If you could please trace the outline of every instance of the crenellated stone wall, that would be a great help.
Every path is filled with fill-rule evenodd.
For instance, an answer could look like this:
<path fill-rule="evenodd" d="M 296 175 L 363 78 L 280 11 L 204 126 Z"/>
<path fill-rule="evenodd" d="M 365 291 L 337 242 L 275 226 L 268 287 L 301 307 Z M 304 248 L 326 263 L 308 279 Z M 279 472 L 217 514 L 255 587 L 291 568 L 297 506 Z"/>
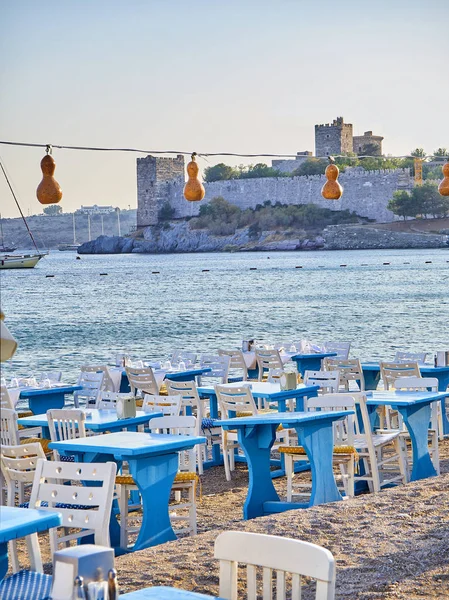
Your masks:
<path fill-rule="evenodd" d="M 175 211 L 175 218 L 182 218 L 196 216 L 201 205 L 208 202 L 215 197 L 220 196 L 243 209 L 252 208 L 267 201 L 298 205 L 312 203 L 334 210 L 349 210 L 378 222 L 389 222 L 399 219 L 386 207 L 395 190 L 402 189 L 411 189 L 413 182 L 408 169 L 368 171 L 358 168 L 348 170 L 340 175 L 339 180 L 344 189 L 343 197 L 338 201 L 328 201 L 322 198 L 321 189 L 326 180 L 322 175 L 295 177 L 240 179 L 221 181 L 205 184 L 206 196 L 202 202 L 187 202 L 182 195 L 184 182 L 179 180 L 174 180 L 166 184 L 167 199 Z"/>

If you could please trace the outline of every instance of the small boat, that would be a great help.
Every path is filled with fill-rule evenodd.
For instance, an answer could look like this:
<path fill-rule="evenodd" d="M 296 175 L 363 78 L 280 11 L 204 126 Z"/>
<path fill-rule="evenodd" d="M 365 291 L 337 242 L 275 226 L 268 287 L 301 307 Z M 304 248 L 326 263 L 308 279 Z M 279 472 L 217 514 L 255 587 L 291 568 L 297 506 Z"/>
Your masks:
<path fill-rule="evenodd" d="M 15 254 L 17 255 L 4 254 L 0 255 L 0 269 L 32 268 L 48 253 L 42 253 L 38 254 Z"/>
<path fill-rule="evenodd" d="M 76 252 L 81 244 L 77 243 L 76 239 L 75 218 L 75 214 L 74 212 L 72 216 L 73 220 L 73 243 L 63 243 L 58 245 L 58 250 L 61 251 L 74 251 Z"/>
<path fill-rule="evenodd" d="M 3 225 L 3 221 L 0 213 L 0 231 L 1 239 L 0 250 L 0 254 L 8 253 L 16 251 L 16 247 L 12 246 L 6 246 L 4 242 Z"/>

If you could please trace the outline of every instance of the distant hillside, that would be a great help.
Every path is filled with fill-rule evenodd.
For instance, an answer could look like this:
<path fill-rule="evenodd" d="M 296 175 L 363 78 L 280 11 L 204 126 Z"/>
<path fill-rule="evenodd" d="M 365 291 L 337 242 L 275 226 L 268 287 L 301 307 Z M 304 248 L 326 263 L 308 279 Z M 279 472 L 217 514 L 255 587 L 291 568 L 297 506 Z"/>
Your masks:
<path fill-rule="evenodd" d="M 39 215 L 27 217 L 27 221 L 39 248 L 44 249 L 56 248 L 60 243 L 73 243 L 73 228 L 72 213 L 63 213 L 62 215 L 54 216 Z M 21 218 L 7 219 L 3 217 L 2 221 L 5 245 L 14 245 L 21 249 L 28 249 L 33 246 L 25 226 Z M 76 240 L 81 244 L 89 240 L 88 231 L 88 220 L 87 215 L 75 215 Z M 136 210 L 124 210 L 120 212 L 121 235 L 127 235 L 136 224 Z M 118 235 L 117 213 L 111 213 L 103 216 L 104 230 L 104 235 Z M 91 238 L 95 239 L 102 234 L 100 215 L 93 215 L 91 219 Z"/>

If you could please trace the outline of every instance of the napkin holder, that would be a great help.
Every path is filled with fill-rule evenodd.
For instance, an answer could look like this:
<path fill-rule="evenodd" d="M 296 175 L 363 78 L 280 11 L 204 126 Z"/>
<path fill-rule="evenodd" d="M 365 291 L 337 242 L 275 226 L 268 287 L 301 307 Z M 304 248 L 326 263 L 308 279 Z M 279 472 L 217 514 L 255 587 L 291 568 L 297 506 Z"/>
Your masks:
<path fill-rule="evenodd" d="M 297 374 L 293 371 L 283 371 L 280 375 L 279 380 L 280 386 L 282 391 L 292 390 L 296 389 L 297 385 Z"/>
<path fill-rule="evenodd" d="M 242 352 L 249 352 L 254 350 L 255 346 L 255 340 L 253 339 L 249 340 L 243 340 L 242 343 Z"/>
<path fill-rule="evenodd" d="M 437 354 L 436 366 L 441 367 L 449 366 L 449 351 L 438 351 Z"/>
<path fill-rule="evenodd" d="M 126 397 L 120 397 L 117 399 L 116 406 L 117 417 L 119 420 L 122 419 L 134 418 L 136 415 L 136 398 L 133 396 L 128 396 Z"/>
<path fill-rule="evenodd" d="M 53 581 L 51 594 L 50 596 L 52 600 L 66 600 L 72 597 L 75 577 L 82 577 L 85 592 L 87 590 L 88 584 L 97 580 L 100 577 L 107 582 L 109 570 L 114 569 L 114 549 L 91 544 L 81 544 L 83 545 L 69 547 L 55 552 L 53 556 Z"/>

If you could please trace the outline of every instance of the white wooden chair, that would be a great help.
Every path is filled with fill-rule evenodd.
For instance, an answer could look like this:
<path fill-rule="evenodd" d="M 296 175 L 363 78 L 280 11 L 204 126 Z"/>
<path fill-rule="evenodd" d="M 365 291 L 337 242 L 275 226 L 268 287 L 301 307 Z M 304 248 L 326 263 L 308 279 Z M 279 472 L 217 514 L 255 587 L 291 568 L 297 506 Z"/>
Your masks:
<path fill-rule="evenodd" d="M 181 396 L 181 403 L 180 414 L 187 416 L 192 415 L 196 417 L 196 435 L 203 435 L 207 437 L 209 444 L 220 443 L 220 439 L 215 439 L 214 430 L 206 431 L 202 431 L 203 420 L 206 416 L 206 411 L 207 401 L 200 398 L 196 385 L 194 381 L 181 382 L 170 380 L 166 380 L 167 391 L 169 396 Z M 198 472 L 201 476 L 203 473 L 203 463 L 206 459 L 206 455 L 207 449 L 201 444 L 196 446 Z M 221 428 L 213 428 L 219 432 Z"/>
<path fill-rule="evenodd" d="M 15 506 L 17 498 L 17 503 L 21 504 L 25 502 L 25 488 L 30 487 L 33 483 L 37 462 L 40 459 L 46 460 L 45 454 L 40 443 L 34 442 L 29 444 L 23 445 L 10 446 L 2 445 L 0 457 L 1 471 L 6 483 L 7 496 L 6 503 L 9 506 Z M 42 562 L 39 549 L 37 534 L 26 536 L 28 551 L 31 562 L 31 566 L 32 570 L 42 573 Z M 8 543 L 13 573 L 19 572 L 20 568 L 17 547 L 17 542 L 14 540 Z"/>
<path fill-rule="evenodd" d="M 350 415 L 344 419 L 333 423 L 334 441 L 333 464 L 339 468 L 341 473 L 341 479 L 346 497 L 354 497 L 354 490 L 355 464 L 358 460 L 358 454 L 354 445 L 355 421 L 355 415 Z M 308 461 L 307 454 L 301 445 L 279 446 L 279 451 L 285 456 L 285 467 L 287 482 L 287 502 L 292 502 L 294 488 L 302 489 L 311 487 L 308 483 L 294 484 L 294 461 Z M 355 401 L 352 395 L 341 393 L 333 393 L 307 399 L 307 409 L 311 411 L 326 411 L 355 410 Z M 294 495 L 309 495 L 300 492 Z"/>
<path fill-rule="evenodd" d="M 400 363 L 404 362 L 408 363 L 412 362 L 416 362 L 419 364 L 424 364 L 426 357 L 427 353 L 423 352 L 417 353 L 398 351 L 395 355 L 393 363 Z"/>
<path fill-rule="evenodd" d="M 0 387 L 0 407 L 1 409 L 5 408 L 8 409 L 15 410 L 15 407 L 8 390 L 6 386 L 2 385 Z"/>
<path fill-rule="evenodd" d="M 175 497 L 176 503 L 170 506 L 170 518 L 172 523 L 181 522 L 187 523 L 185 527 L 175 529 L 177 533 L 187 533 L 192 536 L 197 534 L 196 489 L 199 479 L 196 473 L 196 453 L 194 449 L 179 452 L 179 468 L 172 487 Z M 123 549 L 128 547 L 129 534 L 139 531 L 139 527 L 133 528 L 129 527 L 129 492 L 138 489 L 131 475 L 117 476 L 116 481 L 120 486 L 119 500 L 120 512 L 120 545 Z M 192 416 L 166 416 L 153 418 L 150 423 L 150 433 L 181 435 L 196 435 L 196 418 Z M 187 498 L 182 498 L 182 492 L 187 493 Z M 187 510 L 187 517 L 182 513 Z"/>
<path fill-rule="evenodd" d="M 105 391 L 116 391 L 115 388 L 114 382 L 111 376 L 109 369 L 107 365 L 82 365 L 81 368 L 81 372 L 90 373 L 103 373 L 103 381 L 101 389 Z"/>
<path fill-rule="evenodd" d="M 339 359 L 327 357 L 323 359 L 323 366 L 326 371 L 334 371 L 338 370 L 340 373 L 340 386 L 345 391 L 365 391 L 365 381 L 361 364 L 359 359 Z M 351 390 L 351 382 L 354 382 L 358 389 L 355 390 Z"/>
<path fill-rule="evenodd" d="M 51 409 L 47 411 L 48 426 L 50 433 L 51 442 L 70 440 L 86 437 L 85 420 L 85 414 L 83 410 L 75 409 Z M 54 460 L 59 461 L 60 457 L 57 450 L 53 450 Z"/>
<path fill-rule="evenodd" d="M 29 433 L 26 428 L 19 431 L 17 422 L 18 416 L 16 411 L 12 409 L 2 408 L 0 411 L 0 442 L 1 446 L 15 446 L 21 444 L 29 444 L 35 442 L 40 443 L 45 453 L 49 453 L 48 445 L 51 440 L 35 437 L 26 437 Z"/>
<path fill-rule="evenodd" d="M 239 600 L 238 585 L 239 564 L 246 564 L 246 597 L 250 600 L 256 600 L 261 596 L 265 600 L 284 600 L 288 597 L 292 600 L 301 600 L 302 576 L 316 580 L 315 600 L 333 600 L 335 596 L 336 567 L 334 559 L 330 551 L 317 545 L 284 537 L 245 532 L 225 531 L 216 538 L 214 549 L 214 557 L 220 561 L 219 596 L 225 600 Z M 291 574 L 291 585 L 287 584 L 290 579 L 286 574 Z M 277 575 L 274 581 L 273 570 Z M 258 567 L 262 576 L 258 576 Z"/>
<path fill-rule="evenodd" d="M 229 361 L 228 382 L 241 381 L 247 381 L 248 377 L 248 369 L 244 359 L 243 352 L 240 350 L 228 350 L 218 349 L 218 356 L 228 356 L 230 360 Z"/>
<path fill-rule="evenodd" d="M 161 395 L 155 395 L 145 394 L 143 401 L 143 411 L 146 413 L 162 412 L 164 416 L 171 416 L 175 417 L 180 415 L 182 399 L 182 395 L 169 395 L 165 396 Z"/>
<path fill-rule="evenodd" d="M 94 534 L 94 544 L 110 547 L 109 529 L 115 477 L 117 468 L 116 464 L 112 462 L 100 463 L 83 463 L 52 461 L 46 461 L 39 459 L 37 463 L 29 505 L 32 508 L 59 512 L 62 516 L 62 526 L 64 530 L 63 535 L 58 535 L 59 528 L 50 528 L 50 545 L 52 556 L 57 549 L 61 542 L 68 546 L 71 540 L 77 540 L 88 535 Z M 83 486 L 81 482 L 95 482 L 95 486 Z M 75 528 L 82 531 L 73 531 Z"/>
<path fill-rule="evenodd" d="M 340 370 L 324 371 L 316 371 L 306 370 L 304 374 L 304 385 L 316 385 L 320 387 L 319 394 L 333 393 L 339 393 L 340 375 Z"/>
<path fill-rule="evenodd" d="M 433 464 L 438 475 L 440 474 L 439 447 L 438 444 L 439 432 L 443 438 L 441 411 L 441 406 L 440 401 L 431 402 L 431 416 L 429 432 L 429 439 L 430 445 L 429 452 L 432 458 Z M 438 391 L 438 387 L 439 383 L 437 378 L 427 377 L 402 377 L 394 380 L 394 388 L 398 390 L 419 391 Z M 403 435 L 409 440 L 409 436 L 406 427 L 400 417 L 400 425 L 403 431 Z M 410 462 L 407 456 L 407 469 L 410 470 Z"/>
<path fill-rule="evenodd" d="M 95 408 L 100 391 L 103 387 L 104 372 L 97 372 L 81 371 L 77 384 L 83 388 L 74 392 L 74 404 L 77 409 L 82 405 Z"/>
<path fill-rule="evenodd" d="M 280 356 L 279 350 L 275 349 L 256 348 L 255 353 L 256 357 L 256 361 L 258 368 L 258 381 L 263 381 L 264 371 L 269 371 L 272 369 L 282 369 L 283 365 L 282 360 Z"/>
<path fill-rule="evenodd" d="M 143 368 L 125 367 L 126 372 L 131 390 L 134 395 L 143 394 L 159 395 L 159 388 L 152 367 L 147 367 Z"/>
<path fill-rule="evenodd" d="M 412 362 L 405 362 L 391 363 L 382 361 L 380 364 L 380 376 L 383 382 L 384 389 L 387 390 L 393 389 L 395 380 L 399 378 L 411 376 L 416 377 L 421 377 L 418 363 L 416 361 Z M 400 422 L 399 414 L 389 406 L 383 406 L 378 409 L 381 429 L 392 429 L 401 427 Z"/>
<path fill-rule="evenodd" d="M 228 377 L 230 361 L 230 357 L 226 355 L 219 355 L 205 354 L 200 356 L 200 368 L 209 368 L 212 370 L 203 374 L 198 377 L 198 385 L 212 385 L 226 383 L 228 382 Z"/>
<path fill-rule="evenodd" d="M 327 341 L 324 345 L 325 352 L 336 352 L 336 356 L 332 357 L 339 359 L 347 360 L 350 352 L 351 342 L 347 342 L 343 341 L 340 342 L 336 341 Z"/>
<path fill-rule="evenodd" d="M 101 391 L 97 400 L 96 408 L 99 409 L 112 410 L 116 410 L 117 401 L 121 398 L 130 398 L 130 393 L 125 393 L 105 391 Z"/>

